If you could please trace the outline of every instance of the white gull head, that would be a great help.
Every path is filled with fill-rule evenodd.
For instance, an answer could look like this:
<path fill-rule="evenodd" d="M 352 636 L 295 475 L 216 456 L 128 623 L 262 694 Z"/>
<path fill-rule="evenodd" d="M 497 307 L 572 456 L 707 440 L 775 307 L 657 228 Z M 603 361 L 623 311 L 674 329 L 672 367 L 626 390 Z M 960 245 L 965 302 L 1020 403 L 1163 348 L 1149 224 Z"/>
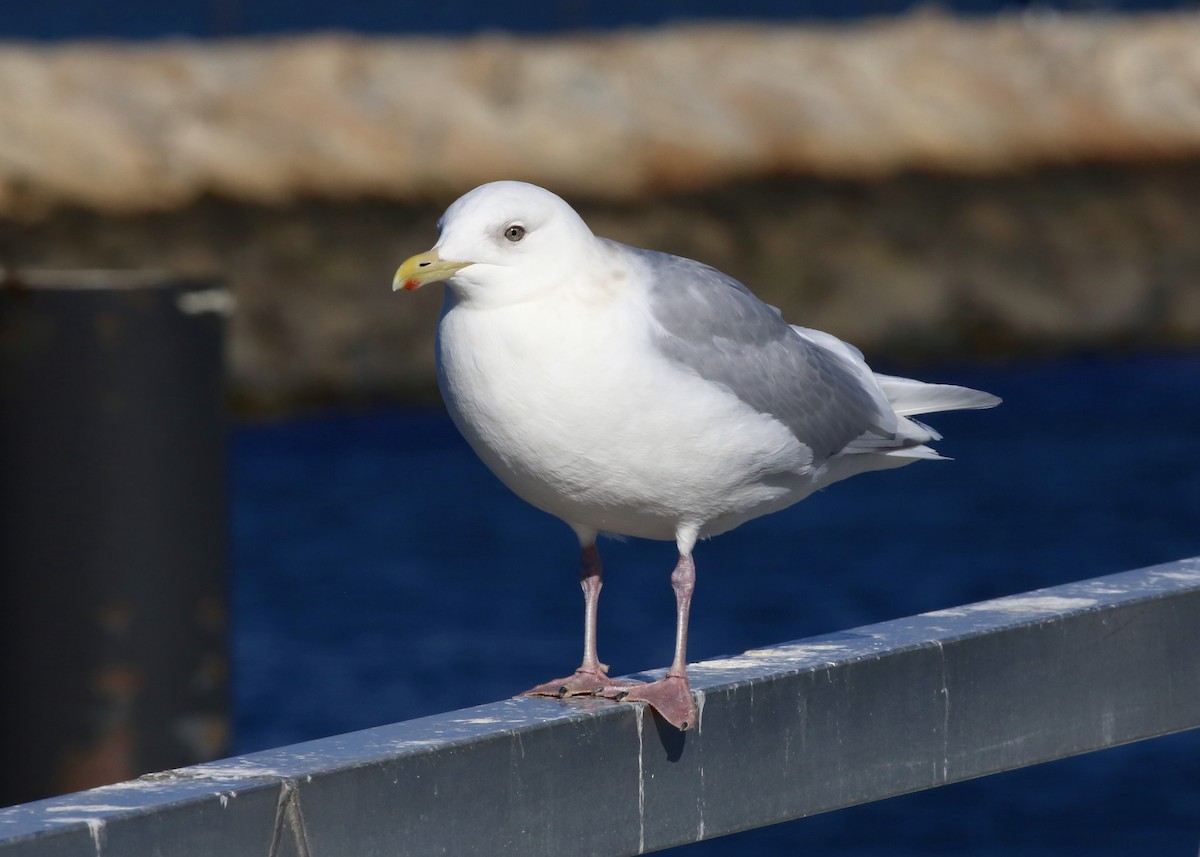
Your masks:
<path fill-rule="evenodd" d="M 459 301 L 481 301 L 492 305 L 520 302 L 537 293 L 570 282 L 600 250 L 597 240 L 578 214 L 558 196 L 537 186 L 519 181 L 499 181 L 480 186 L 460 198 L 447 209 L 440 222 L 440 235 L 432 250 L 412 259 L 397 274 L 392 287 L 410 290 L 432 282 L 446 281 Z"/>

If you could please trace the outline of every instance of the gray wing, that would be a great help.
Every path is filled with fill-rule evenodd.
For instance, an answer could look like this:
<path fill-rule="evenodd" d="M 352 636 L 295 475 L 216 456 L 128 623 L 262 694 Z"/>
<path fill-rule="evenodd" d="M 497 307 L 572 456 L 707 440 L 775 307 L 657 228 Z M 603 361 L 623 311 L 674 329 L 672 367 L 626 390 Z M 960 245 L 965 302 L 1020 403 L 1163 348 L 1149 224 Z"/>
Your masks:
<path fill-rule="evenodd" d="M 912 443 L 896 436 L 897 418 L 874 384 L 864 384 L 861 375 L 850 362 L 802 337 L 784 320 L 778 310 L 758 300 L 743 284 L 702 263 L 662 253 L 626 248 L 640 259 L 650 274 L 650 310 L 660 329 L 656 344 L 667 358 L 684 366 L 706 380 L 724 386 L 745 403 L 779 420 L 818 457 L 829 457 L 843 451 L 887 450 Z"/>

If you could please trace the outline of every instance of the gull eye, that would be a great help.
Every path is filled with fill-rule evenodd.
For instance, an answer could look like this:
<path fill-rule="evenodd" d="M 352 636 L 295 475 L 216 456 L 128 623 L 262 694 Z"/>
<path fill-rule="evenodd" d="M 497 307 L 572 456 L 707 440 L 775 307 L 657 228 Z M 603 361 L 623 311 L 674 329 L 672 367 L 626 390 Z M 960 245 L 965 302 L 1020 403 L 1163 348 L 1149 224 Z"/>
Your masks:
<path fill-rule="evenodd" d="M 526 229 L 522 226 L 518 224 L 513 224 L 508 226 L 504 233 L 507 240 L 514 243 L 521 241 L 524 237 L 526 233 Z"/>

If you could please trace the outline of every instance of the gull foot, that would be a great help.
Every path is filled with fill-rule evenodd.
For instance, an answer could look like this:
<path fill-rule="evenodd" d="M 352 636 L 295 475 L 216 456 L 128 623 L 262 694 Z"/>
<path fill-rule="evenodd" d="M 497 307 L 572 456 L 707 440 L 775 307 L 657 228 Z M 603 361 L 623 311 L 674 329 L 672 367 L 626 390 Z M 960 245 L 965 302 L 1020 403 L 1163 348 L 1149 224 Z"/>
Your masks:
<path fill-rule="evenodd" d="M 523 692 L 519 696 L 544 696 L 560 698 L 587 695 L 593 696 L 602 695 L 605 690 L 611 688 L 615 690 L 636 686 L 636 682 L 610 678 L 602 669 L 592 670 L 579 669 L 572 676 L 543 683 Z"/>
<path fill-rule="evenodd" d="M 669 675 L 653 682 L 634 685 L 630 687 L 606 687 L 602 695 L 606 697 L 629 702 L 646 702 L 670 724 L 681 731 L 691 730 L 696 725 L 698 714 L 687 676 Z"/>

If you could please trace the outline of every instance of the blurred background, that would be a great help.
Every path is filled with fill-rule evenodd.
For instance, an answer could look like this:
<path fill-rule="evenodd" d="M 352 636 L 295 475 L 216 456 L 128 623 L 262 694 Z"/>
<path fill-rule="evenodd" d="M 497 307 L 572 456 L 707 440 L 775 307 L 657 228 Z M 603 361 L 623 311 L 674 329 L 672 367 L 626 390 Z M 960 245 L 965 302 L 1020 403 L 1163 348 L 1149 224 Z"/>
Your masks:
<path fill-rule="evenodd" d="M 508 494 L 471 454 L 440 410 L 432 369 L 439 290 L 394 296 L 389 281 L 400 260 L 433 244 L 440 211 L 471 186 L 503 177 L 534 181 L 566 197 L 601 236 L 701 259 L 739 278 L 793 321 L 853 341 L 878 370 L 979 387 L 1005 397 L 999 410 L 933 417 L 953 461 L 860 478 L 700 546 L 690 657 L 697 659 L 1200 554 L 1200 8 L 1194 3 L 752 3 L 533 2 L 523 4 L 204 0 L 175 3 L 62 1 L 8 7 L 0 19 L 0 315 L 3 577 L 6 725 L 51 720 L 27 690 L 49 693 L 66 744 L 15 739 L 5 751 L 46 772 L 45 784 L 0 765 L 7 802 L 500 699 L 575 666 L 582 616 L 571 531 Z M 1200 737 L 1188 733 L 691 846 L 692 854 L 1194 854 L 1200 841 Z M 670 544 L 608 542 L 600 655 L 622 674 L 666 663 L 673 638 Z M 41 688 L 42 655 L 97 660 L 69 693 Z M 179 662 L 149 663 L 154 617 L 184 634 Z M 170 734 L 149 750 L 142 732 L 155 723 Z M 194 573 L 206 584 L 161 589 Z M 31 646 L 14 628 L 55 641 Z"/>

